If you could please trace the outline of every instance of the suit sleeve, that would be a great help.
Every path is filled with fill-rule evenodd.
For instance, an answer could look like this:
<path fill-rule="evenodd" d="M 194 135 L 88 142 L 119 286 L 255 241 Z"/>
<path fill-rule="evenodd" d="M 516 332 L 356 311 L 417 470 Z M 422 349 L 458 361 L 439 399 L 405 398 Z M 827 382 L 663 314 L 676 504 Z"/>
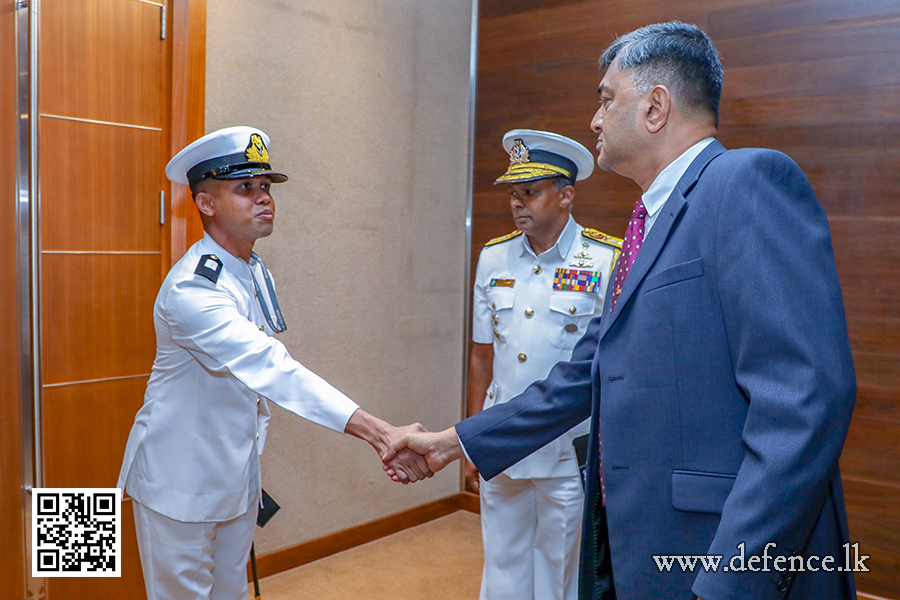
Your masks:
<path fill-rule="evenodd" d="M 456 429 L 466 453 L 485 479 L 490 479 L 507 468 L 555 439 L 590 416 L 592 401 L 592 365 L 599 338 L 600 317 L 592 319 L 585 334 L 576 345 L 570 360 L 557 363 L 551 370 L 547 378 L 532 384 L 519 395 L 503 404 L 496 405 L 457 424 Z"/>
<path fill-rule="evenodd" d="M 708 554 L 729 558 L 739 553 L 738 546 L 744 544 L 746 556 L 761 555 L 766 543 L 775 542 L 778 555 L 802 554 L 828 494 L 849 425 L 856 389 L 842 297 L 826 217 L 806 177 L 795 163 L 782 154 L 769 151 L 745 151 L 742 160 L 724 160 L 707 174 L 712 190 L 722 190 L 715 230 L 714 271 L 736 382 L 749 403 L 742 441 L 745 454 Z M 700 572 L 692 589 L 699 597 L 717 599 L 779 597 L 774 584 L 783 573 L 720 572 Z"/>
<path fill-rule="evenodd" d="M 306 419 L 342 433 L 358 405 L 317 375 L 292 358 L 282 343 L 261 331 L 238 311 L 235 299 L 226 291 L 201 278 L 178 282 L 169 292 L 166 304 L 174 342 L 185 349 L 212 374 L 232 375 L 248 388 Z"/>

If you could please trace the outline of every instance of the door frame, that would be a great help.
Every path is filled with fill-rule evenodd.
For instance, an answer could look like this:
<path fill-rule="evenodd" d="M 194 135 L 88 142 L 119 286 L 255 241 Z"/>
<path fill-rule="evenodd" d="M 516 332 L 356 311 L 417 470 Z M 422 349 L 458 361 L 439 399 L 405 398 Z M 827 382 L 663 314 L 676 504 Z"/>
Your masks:
<path fill-rule="evenodd" d="M 16 36 L 16 150 L 16 225 L 16 327 L 19 421 L 17 442 L 10 440 L 8 444 L 19 451 L 21 470 L 2 479 L 4 491 L 21 497 L 20 517 L 7 539 L 21 538 L 20 552 L 11 553 L 12 564 L 6 564 L 11 573 L 21 573 L 21 580 L 12 582 L 12 588 L 43 599 L 46 588 L 44 578 L 31 578 L 31 489 L 43 486 L 41 422 L 40 292 L 40 232 L 39 89 L 40 0 L 13 1 Z M 162 164 L 189 142 L 202 136 L 205 128 L 205 77 L 207 0 L 161 0 L 166 6 L 167 51 L 164 99 L 166 109 Z M 164 207 L 165 222 L 161 242 L 163 275 L 192 242 L 202 236 L 202 226 L 186 186 L 171 184 Z"/>

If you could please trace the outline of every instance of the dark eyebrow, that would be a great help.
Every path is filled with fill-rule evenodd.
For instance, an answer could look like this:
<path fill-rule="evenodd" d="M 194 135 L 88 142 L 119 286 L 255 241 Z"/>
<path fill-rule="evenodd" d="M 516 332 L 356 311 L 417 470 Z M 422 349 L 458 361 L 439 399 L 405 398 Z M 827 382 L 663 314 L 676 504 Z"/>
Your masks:
<path fill-rule="evenodd" d="M 602 83 L 598 85 L 598 87 L 597 91 L 598 95 L 604 93 L 604 92 L 610 90 L 608 89 L 610 88 Z"/>

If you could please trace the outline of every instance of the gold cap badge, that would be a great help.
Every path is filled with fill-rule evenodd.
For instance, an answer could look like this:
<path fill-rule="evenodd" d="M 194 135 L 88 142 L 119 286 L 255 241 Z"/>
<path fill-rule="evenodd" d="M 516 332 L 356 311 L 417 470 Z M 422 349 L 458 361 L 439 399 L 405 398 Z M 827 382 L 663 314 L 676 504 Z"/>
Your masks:
<path fill-rule="evenodd" d="M 497 179 L 494 183 L 515 183 L 559 176 L 573 178 L 576 172 L 575 163 L 560 155 L 555 155 L 551 153 L 537 149 L 534 150 L 534 162 L 532 162 L 532 150 L 524 143 L 523 139 L 516 138 L 509 151 L 510 164 L 505 174 Z M 563 162 L 570 168 L 565 168 L 553 162 Z"/>
<path fill-rule="evenodd" d="M 257 134 L 252 134 L 250 138 L 250 142 L 247 147 L 245 153 L 247 160 L 251 162 L 268 163 L 269 161 L 269 157 L 267 149 L 261 136 Z"/>
<path fill-rule="evenodd" d="M 510 164 L 524 164 L 530 162 L 530 155 L 528 147 L 524 144 L 522 139 L 516 139 L 512 147 L 509 152 L 510 160 Z"/>

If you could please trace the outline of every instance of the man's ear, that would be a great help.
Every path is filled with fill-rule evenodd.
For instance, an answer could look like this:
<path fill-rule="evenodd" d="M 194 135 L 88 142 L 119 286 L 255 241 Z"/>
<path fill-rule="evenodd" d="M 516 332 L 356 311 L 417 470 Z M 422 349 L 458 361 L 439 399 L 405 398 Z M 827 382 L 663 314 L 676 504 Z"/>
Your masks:
<path fill-rule="evenodd" d="M 650 91 L 647 98 L 645 121 L 649 133 L 658 133 L 666 124 L 672 108 L 672 98 L 669 90 L 664 85 L 656 85 Z"/>
<path fill-rule="evenodd" d="M 194 196 L 194 199 L 200 213 L 205 216 L 210 217 L 215 216 L 215 210 L 212 196 L 209 193 L 201 191 Z"/>
<path fill-rule="evenodd" d="M 574 200 L 575 193 L 574 186 L 568 185 L 559 192 L 560 196 L 560 200 L 559 205 L 561 209 L 565 209 L 567 210 L 571 208 L 572 201 Z"/>

